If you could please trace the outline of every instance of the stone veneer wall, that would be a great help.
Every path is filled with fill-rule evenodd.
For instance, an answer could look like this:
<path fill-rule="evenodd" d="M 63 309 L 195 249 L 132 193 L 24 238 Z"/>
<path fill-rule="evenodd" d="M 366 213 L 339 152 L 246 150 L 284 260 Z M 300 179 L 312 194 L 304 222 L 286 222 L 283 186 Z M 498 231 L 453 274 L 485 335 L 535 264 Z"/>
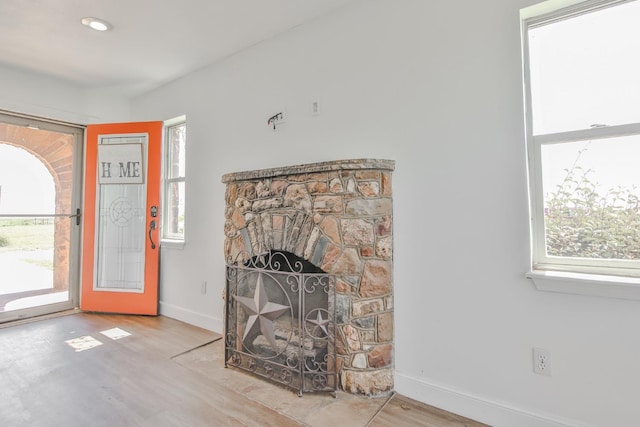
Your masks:
<path fill-rule="evenodd" d="M 336 277 L 336 337 L 337 369 L 341 389 L 355 394 L 378 395 L 393 390 L 393 297 L 392 194 L 391 175 L 396 163 L 390 160 L 359 159 L 328 162 L 226 174 L 221 181 L 226 184 L 225 240 L 224 249 L 225 259 L 232 260 L 245 251 L 253 255 L 272 249 L 293 252 Z"/>

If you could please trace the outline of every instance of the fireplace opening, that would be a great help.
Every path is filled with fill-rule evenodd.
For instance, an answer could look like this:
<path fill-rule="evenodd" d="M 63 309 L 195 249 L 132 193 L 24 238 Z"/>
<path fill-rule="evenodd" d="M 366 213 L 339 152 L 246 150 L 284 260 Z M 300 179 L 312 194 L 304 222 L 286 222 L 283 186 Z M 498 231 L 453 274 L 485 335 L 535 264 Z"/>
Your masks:
<path fill-rule="evenodd" d="M 272 250 L 252 257 L 243 254 L 238 261 L 227 263 L 226 334 L 225 365 L 243 369 L 298 390 L 299 394 L 312 391 L 335 391 L 337 386 L 335 364 L 334 283 L 334 278 L 310 262 L 290 252 Z"/>

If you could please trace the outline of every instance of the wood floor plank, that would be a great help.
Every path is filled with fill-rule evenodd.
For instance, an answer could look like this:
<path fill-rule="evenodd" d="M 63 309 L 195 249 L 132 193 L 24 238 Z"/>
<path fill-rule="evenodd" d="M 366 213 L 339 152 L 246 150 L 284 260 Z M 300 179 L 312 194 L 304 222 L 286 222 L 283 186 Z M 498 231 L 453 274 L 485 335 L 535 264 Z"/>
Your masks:
<path fill-rule="evenodd" d="M 372 427 L 393 427 L 400 426 L 433 427 L 487 427 L 486 425 L 451 413 L 443 410 L 414 400 L 407 397 L 396 394 L 369 425 Z"/>
<path fill-rule="evenodd" d="M 0 426 L 208 426 L 213 425 L 258 426 L 265 422 L 271 425 L 295 426 L 299 424 L 269 408 L 261 406 L 248 406 L 234 393 L 221 394 L 214 382 L 172 361 L 170 356 L 186 350 L 189 345 L 198 346 L 218 338 L 216 334 L 165 318 L 82 314 L 0 330 Z M 77 353 L 65 343 L 68 338 L 89 335 L 101 341 L 103 345 Z M 115 326 L 125 329 L 133 335 L 115 341 L 100 335 L 101 331 Z"/>
<path fill-rule="evenodd" d="M 285 427 L 386 426 L 478 427 L 483 425 L 396 395 L 381 411 L 387 399 L 368 399 L 340 392 L 337 399 L 328 394 L 306 394 L 301 399 L 294 391 L 280 387 L 237 370 L 224 368 L 223 345 L 220 335 L 165 317 L 134 316 L 80 313 L 0 329 L 0 426 L 5 427 L 81 427 L 145 427 L 272 426 Z M 99 346 L 77 352 L 66 341 L 88 336 L 101 342 Z M 118 328 L 132 335 L 114 340 L 100 333 L 111 328 Z"/>

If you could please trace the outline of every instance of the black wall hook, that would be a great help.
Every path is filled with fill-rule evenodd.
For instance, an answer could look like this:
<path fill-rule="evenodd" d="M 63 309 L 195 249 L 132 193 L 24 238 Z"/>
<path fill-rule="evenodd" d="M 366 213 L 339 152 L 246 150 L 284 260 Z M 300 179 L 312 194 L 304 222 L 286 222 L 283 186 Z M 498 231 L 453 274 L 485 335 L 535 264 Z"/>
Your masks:
<path fill-rule="evenodd" d="M 273 125 L 273 129 L 276 130 L 276 122 L 283 119 L 283 114 L 284 113 L 280 112 L 269 118 L 267 122 L 268 125 Z"/>

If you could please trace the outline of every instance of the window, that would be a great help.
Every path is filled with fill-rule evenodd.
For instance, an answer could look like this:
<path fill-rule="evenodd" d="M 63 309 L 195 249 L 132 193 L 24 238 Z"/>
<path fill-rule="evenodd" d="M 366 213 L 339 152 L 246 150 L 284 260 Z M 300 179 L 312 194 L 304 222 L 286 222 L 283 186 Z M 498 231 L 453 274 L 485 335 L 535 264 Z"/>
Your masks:
<path fill-rule="evenodd" d="M 532 271 L 575 273 L 580 274 L 640 278 L 640 107 L 640 60 L 636 54 L 640 49 L 640 1 L 589 1 L 553 0 L 522 10 L 527 142 L 529 168 L 532 251 Z"/>
<path fill-rule="evenodd" d="M 163 183 L 164 187 L 164 203 L 162 236 L 165 242 L 177 241 L 184 242 L 185 222 L 185 158 L 186 136 L 186 125 L 185 116 L 165 122 L 165 127 L 164 178 Z"/>

